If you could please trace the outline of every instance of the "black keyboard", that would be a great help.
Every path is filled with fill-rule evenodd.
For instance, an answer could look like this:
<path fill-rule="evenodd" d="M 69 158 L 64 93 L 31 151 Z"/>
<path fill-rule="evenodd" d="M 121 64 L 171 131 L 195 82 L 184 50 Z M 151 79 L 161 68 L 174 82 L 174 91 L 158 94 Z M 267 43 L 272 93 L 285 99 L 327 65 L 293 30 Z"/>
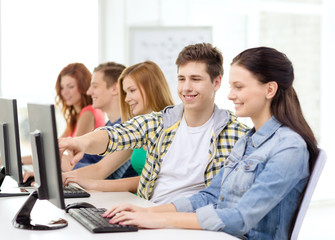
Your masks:
<path fill-rule="evenodd" d="M 68 211 L 70 215 L 90 231 L 94 233 L 119 232 L 131 232 L 138 231 L 138 228 L 134 226 L 129 226 L 109 223 L 109 218 L 105 218 L 101 216 L 106 210 L 105 208 L 73 208 Z"/>
<path fill-rule="evenodd" d="M 81 188 L 73 185 L 68 185 L 63 187 L 64 189 L 64 198 L 79 198 L 90 197 L 90 194 L 88 192 Z"/>

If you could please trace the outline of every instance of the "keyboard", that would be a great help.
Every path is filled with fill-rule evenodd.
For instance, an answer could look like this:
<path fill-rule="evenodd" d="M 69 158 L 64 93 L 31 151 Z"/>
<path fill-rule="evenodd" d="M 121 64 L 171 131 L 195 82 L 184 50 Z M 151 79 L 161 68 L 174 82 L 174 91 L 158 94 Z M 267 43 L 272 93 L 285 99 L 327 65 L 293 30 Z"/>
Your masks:
<path fill-rule="evenodd" d="M 64 198 L 79 198 L 90 197 L 90 194 L 88 192 L 81 188 L 73 185 L 68 185 L 63 187 L 64 189 Z"/>
<path fill-rule="evenodd" d="M 94 233 L 120 232 L 131 232 L 138 231 L 138 227 L 128 225 L 130 226 L 109 223 L 109 218 L 105 218 L 101 216 L 106 210 L 105 208 L 73 208 L 68 211 L 70 215 L 90 231 Z"/>

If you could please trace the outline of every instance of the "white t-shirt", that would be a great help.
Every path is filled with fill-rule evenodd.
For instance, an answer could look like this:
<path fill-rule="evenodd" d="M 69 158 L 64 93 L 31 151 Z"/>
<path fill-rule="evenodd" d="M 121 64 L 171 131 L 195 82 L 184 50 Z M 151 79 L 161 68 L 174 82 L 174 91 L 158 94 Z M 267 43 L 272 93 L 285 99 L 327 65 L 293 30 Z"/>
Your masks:
<path fill-rule="evenodd" d="M 192 195 L 205 187 L 204 180 L 204 175 L 208 162 L 209 150 L 211 135 L 213 131 L 214 124 L 213 115 L 206 123 L 199 127 L 189 127 L 183 117 L 180 124 L 173 141 L 168 151 L 163 159 L 160 172 L 154 186 L 152 198 L 150 200 L 155 203 L 162 204 L 170 203 L 172 201 L 184 197 L 188 197 Z"/>

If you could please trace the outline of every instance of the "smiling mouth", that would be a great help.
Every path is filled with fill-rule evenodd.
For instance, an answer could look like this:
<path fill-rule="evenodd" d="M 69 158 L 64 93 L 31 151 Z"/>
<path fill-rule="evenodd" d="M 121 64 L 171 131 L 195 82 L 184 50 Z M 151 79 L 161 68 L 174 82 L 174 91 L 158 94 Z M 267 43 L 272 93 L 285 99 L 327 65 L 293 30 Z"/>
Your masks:
<path fill-rule="evenodd" d="M 183 95 L 185 100 L 188 101 L 190 101 L 194 99 L 194 97 L 195 99 L 197 95 Z"/>

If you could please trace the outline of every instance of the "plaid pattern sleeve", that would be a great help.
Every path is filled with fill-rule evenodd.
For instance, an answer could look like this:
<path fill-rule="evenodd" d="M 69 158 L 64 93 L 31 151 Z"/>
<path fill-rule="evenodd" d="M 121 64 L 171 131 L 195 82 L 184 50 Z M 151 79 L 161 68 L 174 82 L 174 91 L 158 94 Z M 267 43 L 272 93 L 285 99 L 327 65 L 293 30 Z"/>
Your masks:
<path fill-rule="evenodd" d="M 107 148 L 105 152 L 100 155 L 105 155 L 111 152 L 129 149 L 138 149 L 142 147 L 147 151 L 148 147 L 148 143 L 150 146 L 150 142 L 155 141 L 156 132 L 160 125 L 160 112 L 150 114 L 138 116 L 128 121 L 121 124 L 117 124 L 112 127 L 100 127 L 108 132 L 109 140 Z"/>
<path fill-rule="evenodd" d="M 224 128 L 216 139 L 212 138 L 211 143 L 211 148 L 209 155 L 213 156 L 206 170 L 205 175 L 205 183 L 207 187 L 213 178 L 219 171 L 224 165 L 225 161 L 229 155 L 238 139 L 244 135 L 249 131 L 249 128 L 245 125 L 239 122 L 236 117 L 233 113 L 229 111 L 230 119 L 225 128 Z"/>

